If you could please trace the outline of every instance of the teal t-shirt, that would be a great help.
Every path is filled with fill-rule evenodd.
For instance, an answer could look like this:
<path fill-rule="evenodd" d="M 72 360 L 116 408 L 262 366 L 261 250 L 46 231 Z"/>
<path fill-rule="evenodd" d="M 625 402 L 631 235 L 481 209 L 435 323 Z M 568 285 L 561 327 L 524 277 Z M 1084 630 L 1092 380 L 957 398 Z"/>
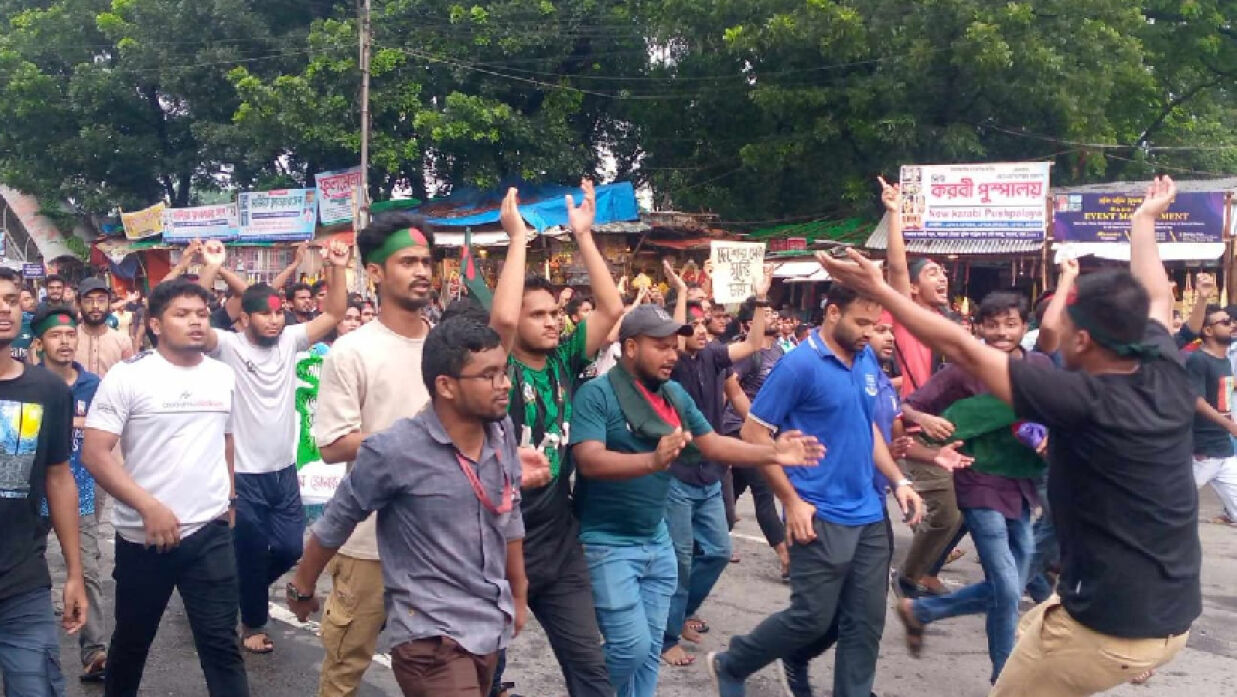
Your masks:
<path fill-rule="evenodd" d="M 664 541 L 669 536 L 663 520 L 671 474 L 667 470 L 633 479 L 619 481 L 594 479 L 578 474 L 575 495 L 580 527 L 580 539 L 582 543 L 622 546 Z M 625 453 L 647 453 L 656 450 L 657 441 L 638 438 L 630 431 L 608 377 L 603 375 L 584 384 L 575 395 L 569 441 L 572 446 L 585 441 L 600 441 L 611 451 Z M 684 426 L 695 437 L 710 434 L 713 429 L 687 393 L 678 383 L 669 380 L 667 387 L 682 404 L 690 405 Z"/>

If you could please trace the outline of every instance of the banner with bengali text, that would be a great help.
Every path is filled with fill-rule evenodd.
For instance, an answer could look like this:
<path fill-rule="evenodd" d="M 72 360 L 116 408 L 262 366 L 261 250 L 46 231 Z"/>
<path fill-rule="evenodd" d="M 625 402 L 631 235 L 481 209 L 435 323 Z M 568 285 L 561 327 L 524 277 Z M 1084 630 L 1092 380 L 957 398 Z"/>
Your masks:
<path fill-rule="evenodd" d="M 313 346 L 308 352 L 297 354 L 295 404 L 297 431 L 296 465 L 302 501 L 305 506 L 324 504 L 329 501 L 346 472 L 346 465 L 342 463 L 328 464 L 323 461 L 312 435 L 312 430 L 318 395 L 320 374 L 326 350 L 324 345 Z"/>
<path fill-rule="evenodd" d="M 1128 242 L 1132 215 L 1145 197 L 1141 194 L 1085 193 L 1064 193 L 1054 196 L 1054 239 L 1063 242 Z M 1156 242 L 1219 243 L 1224 240 L 1224 225 L 1225 193 L 1183 192 L 1178 194 L 1168 210 L 1156 221 Z"/>
<path fill-rule="evenodd" d="M 315 189 L 290 189 L 261 192 L 239 193 L 237 201 L 240 240 L 264 241 L 283 240 L 307 240 L 312 238 L 317 221 L 317 193 Z"/>
<path fill-rule="evenodd" d="M 1046 201 L 1049 191 L 1050 163 L 1044 162 L 1020 163 L 960 164 L 952 165 L 906 165 L 901 168 L 900 179 L 903 199 L 902 212 L 905 239 L 959 239 L 1043 240 L 1047 227 Z"/>
<path fill-rule="evenodd" d="M 712 241 L 710 254 L 712 269 L 711 275 L 715 302 L 722 304 L 740 303 L 755 294 L 755 285 L 763 277 L 763 265 L 766 248 L 764 243 Z"/>
<path fill-rule="evenodd" d="M 163 232 L 163 214 L 165 210 L 165 204 L 161 202 L 142 210 L 133 212 L 121 212 L 121 219 L 126 238 L 130 240 L 142 239 L 158 235 Z"/>
<path fill-rule="evenodd" d="M 361 184 L 361 168 L 357 166 L 348 169 L 324 172 L 314 175 L 319 197 L 319 214 L 323 226 L 353 221 L 354 215 L 354 206 L 358 196 Z"/>
<path fill-rule="evenodd" d="M 237 206 L 235 202 L 186 208 L 169 208 L 164 211 L 163 222 L 164 240 L 170 242 L 188 242 L 194 239 L 209 239 L 230 240 L 236 238 L 238 231 Z"/>

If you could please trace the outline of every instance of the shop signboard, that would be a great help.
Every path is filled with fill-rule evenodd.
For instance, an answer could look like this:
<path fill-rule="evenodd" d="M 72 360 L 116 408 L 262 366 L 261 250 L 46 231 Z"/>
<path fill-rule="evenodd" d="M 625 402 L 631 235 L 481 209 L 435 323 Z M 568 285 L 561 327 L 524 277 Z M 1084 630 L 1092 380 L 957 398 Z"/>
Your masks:
<path fill-rule="evenodd" d="M 238 240 L 253 241 L 306 240 L 313 238 L 317 218 L 317 193 L 315 189 L 289 189 L 261 192 L 247 192 L 239 194 L 237 200 L 239 227 Z"/>
<path fill-rule="evenodd" d="M 1145 198 L 1141 194 L 1093 193 L 1065 193 L 1054 196 L 1054 238 L 1060 242 L 1128 242 L 1132 215 Z M 1162 243 L 1221 243 L 1224 238 L 1225 194 L 1220 192 L 1182 192 L 1177 194 L 1169 209 L 1156 221 L 1156 240 Z"/>
<path fill-rule="evenodd" d="M 1049 191 L 1050 163 L 1044 162 L 932 165 L 906 165 L 901 168 L 902 215 L 905 239 L 959 240 L 1044 240 L 1047 224 L 1047 198 Z"/>
<path fill-rule="evenodd" d="M 331 225 L 353 221 L 355 207 L 361 184 L 361 168 L 357 166 L 348 169 L 324 172 L 315 175 L 315 180 L 320 198 L 319 205 L 319 216 L 323 225 Z"/>
<path fill-rule="evenodd" d="M 170 208 L 165 210 L 163 222 L 164 228 L 164 240 L 170 242 L 188 242 L 195 239 L 208 239 L 231 240 L 238 235 L 237 207 L 235 201 L 230 203 L 184 208 Z"/>

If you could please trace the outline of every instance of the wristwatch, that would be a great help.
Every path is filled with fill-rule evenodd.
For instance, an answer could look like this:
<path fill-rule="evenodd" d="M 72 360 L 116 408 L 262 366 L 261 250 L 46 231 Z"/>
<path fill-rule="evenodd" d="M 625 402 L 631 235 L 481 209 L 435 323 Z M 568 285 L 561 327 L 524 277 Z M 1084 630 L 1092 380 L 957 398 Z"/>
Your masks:
<path fill-rule="evenodd" d="M 894 483 L 893 488 L 895 490 L 904 486 L 913 486 L 912 480 L 904 478 Z"/>
<path fill-rule="evenodd" d="M 312 600 L 314 596 L 312 593 L 305 595 L 300 592 L 294 582 L 288 582 L 286 586 L 286 593 L 289 601 L 303 602 Z"/>

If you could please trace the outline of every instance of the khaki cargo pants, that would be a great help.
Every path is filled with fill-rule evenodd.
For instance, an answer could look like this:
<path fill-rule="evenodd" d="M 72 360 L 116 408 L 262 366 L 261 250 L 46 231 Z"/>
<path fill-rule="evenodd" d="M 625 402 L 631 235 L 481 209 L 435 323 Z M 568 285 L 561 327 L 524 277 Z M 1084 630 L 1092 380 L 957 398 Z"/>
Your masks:
<path fill-rule="evenodd" d="M 1166 664 L 1185 646 L 1188 633 L 1154 639 L 1129 639 L 1101 634 L 1082 625 L 1069 615 L 1058 596 L 1054 595 L 1022 617 L 1018 630 L 1018 641 L 989 697 L 1080 697 L 1100 693 L 1129 681 L 1144 672 Z"/>
<path fill-rule="evenodd" d="M 327 570 L 332 580 L 332 590 L 325 604 L 321 626 L 322 639 L 325 651 L 321 671 L 318 697 L 354 697 L 365 672 L 371 663 L 380 633 L 385 622 L 384 587 L 380 561 L 360 559 L 338 553 L 328 564 Z"/>

